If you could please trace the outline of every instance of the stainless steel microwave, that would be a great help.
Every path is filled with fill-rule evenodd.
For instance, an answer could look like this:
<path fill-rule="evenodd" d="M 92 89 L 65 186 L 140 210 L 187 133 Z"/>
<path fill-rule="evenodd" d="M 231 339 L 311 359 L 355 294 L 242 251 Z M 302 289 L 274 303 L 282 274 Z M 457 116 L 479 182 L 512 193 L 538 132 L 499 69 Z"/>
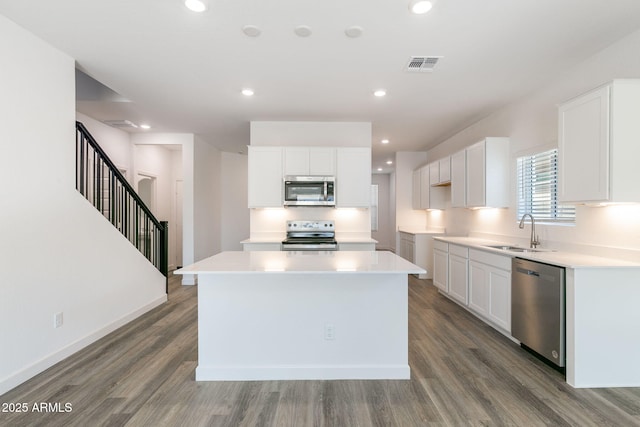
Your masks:
<path fill-rule="evenodd" d="M 327 176 L 285 176 L 284 181 L 284 206 L 335 206 L 335 178 Z"/>

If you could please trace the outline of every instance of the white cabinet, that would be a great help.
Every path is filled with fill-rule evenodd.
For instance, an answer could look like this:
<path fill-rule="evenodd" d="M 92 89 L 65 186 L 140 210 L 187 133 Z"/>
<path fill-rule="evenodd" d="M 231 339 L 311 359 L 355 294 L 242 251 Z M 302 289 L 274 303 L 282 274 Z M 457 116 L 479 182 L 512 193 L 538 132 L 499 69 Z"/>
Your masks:
<path fill-rule="evenodd" d="M 559 108 L 559 134 L 558 138 L 559 158 L 559 199 L 564 202 L 640 202 L 640 169 L 637 165 L 637 160 L 640 156 L 640 121 L 637 114 L 640 109 L 640 80 L 616 80 L 611 83 L 587 93 L 563 104 Z"/>
<path fill-rule="evenodd" d="M 453 298 L 464 305 L 468 305 L 468 248 L 461 246 L 449 244 L 449 258 L 448 262 L 449 280 L 449 296 Z"/>
<path fill-rule="evenodd" d="M 443 292 L 448 294 L 448 243 L 443 242 L 436 240 L 434 244 L 433 279 L 433 284 Z"/>
<path fill-rule="evenodd" d="M 432 167 L 436 174 L 438 173 L 438 162 L 426 165 L 418 169 L 414 170 L 413 174 L 412 205 L 413 209 L 444 209 L 446 201 L 446 189 L 444 188 L 431 187 L 431 173 Z"/>
<path fill-rule="evenodd" d="M 417 169 L 413 171 L 412 178 L 412 209 L 417 210 L 423 209 L 421 206 L 421 169 Z"/>
<path fill-rule="evenodd" d="M 337 148 L 336 155 L 336 203 L 337 207 L 369 207 L 371 199 L 370 195 L 371 187 L 371 148 L 348 147 L 346 148 Z"/>
<path fill-rule="evenodd" d="M 511 326 L 511 258 L 507 256 L 497 255 L 473 249 L 469 249 L 469 308 L 477 314 L 510 334 Z"/>
<path fill-rule="evenodd" d="M 429 164 L 430 170 L 430 185 L 433 186 L 448 185 L 451 181 L 451 157 L 447 157 L 434 162 Z"/>
<path fill-rule="evenodd" d="M 451 156 L 451 207 L 466 207 L 466 150 L 461 150 Z"/>
<path fill-rule="evenodd" d="M 336 149 L 328 147 L 284 147 L 284 175 L 296 175 L 335 176 L 335 157 Z"/>
<path fill-rule="evenodd" d="M 283 151 L 281 147 L 257 147 L 249 146 L 248 151 L 248 208 L 276 207 L 283 207 Z"/>
<path fill-rule="evenodd" d="M 424 274 L 420 274 L 418 278 L 425 279 L 431 279 L 433 276 L 433 246 L 434 244 L 432 234 L 422 233 L 410 233 L 400 231 L 399 236 L 400 250 L 399 255 L 403 258 L 425 269 L 428 273 Z"/>
<path fill-rule="evenodd" d="M 491 207 L 500 208 L 509 206 L 509 138 L 499 138 L 491 137 L 483 140 L 471 146 L 466 149 L 466 207 Z"/>

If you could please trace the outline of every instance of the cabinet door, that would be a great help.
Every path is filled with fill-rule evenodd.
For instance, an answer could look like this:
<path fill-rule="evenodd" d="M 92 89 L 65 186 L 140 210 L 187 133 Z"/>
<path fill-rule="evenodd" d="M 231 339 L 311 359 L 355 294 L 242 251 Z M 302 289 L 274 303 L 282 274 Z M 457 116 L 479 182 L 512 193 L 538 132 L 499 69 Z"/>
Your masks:
<path fill-rule="evenodd" d="M 412 208 L 415 210 L 421 210 L 421 170 L 417 169 L 413 171 L 412 180 Z"/>
<path fill-rule="evenodd" d="M 468 288 L 467 284 L 468 272 L 468 259 L 449 253 L 449 295 L 464 305 L 468 305 Z"/>
<path fill-rule="evenodd" d="M 466 149 L 466 207 L 481 207 L 485 206 L 485 183 L 486 179 L 485 162 L 485 144 L 484 141 L 471 146 Z"/>
<path fill-rule="evenodd" d="M 490 268 L 488 272 L 489 294 L 489 304 L 488 317 L 492 322 L 509 332 L 511 331 L 511 273 L 506 271 L 494 268 Z"/>
<path fill-rule="evenodd" d="M 421 176 L 420 178 L 421 182 L 420 189 L 421 187 L 420 202 L 420 209 L 428 209 L 431 207 L 430 202 L 430 190 L 431 192 L 430 183 L 430 167 L 431 166 L 427 165 L 420 168 Z"/>
<path fill-rule="evenodd" d="M 337 207 L 370 207 L 371 175 L 371 152 L 370 148 L 351 147 L 346 148 L 338 148 L 336 154 L 337 165 L 336 170 L 336 189 L 337 193 L 336 200 Z"/>
<path fill-rule="evenodd" d="M 442 183 L 451 182 L 451 159 L 449 156 L 439 160 L 439 182 Z"/>
<path fill-rule="evenodd" d="M 466 207 L 466 154 L 464 149 L 463 151 L 458 152 L 451 156 L 451 207 Z"/>
<path fill-rule="evenodd" d="M 283 207 L 283 156 L 281 147 L 250 147 L 248 153 L 248 204 L 249 208 L 267 207 Z"/>
<path fill-rule="evenodd" d="M 318 148 L 314 147 L 309 149 L 309 175 L 326 176 L 335 176 L 335 156 L 336 150 L 333 148 Z"/>
<path fill-rule="evenodd" d="M 302 176 L 309 175 L 309 149 L 306 147 L 286 147 L 284 150 L 284 175 L 300 175 Z"/>
<path fill-rule="evenodd" d="M 448 253 L 435 249 L 434 252 L 433 275 L 433 284 L 445 293 L 448 292 Z"/>
<path fill-rule="evenodd" d="M 610 113 L 609 109 L 610 93 L 610 87 L 606 86 L 575 99 L 559 107 L 559 175 L 558 179 L 560 187 L 558 198 L 565 202 L 604 201 L 609 200 L 609 143 Z"/>
<path fill-rule="evenodd" d="M 436 185 L 440 183 L 439 167 L 439 163 L 438 162 L 434 162 L 434 163 L 429 164 L 429 184 L 432 185 Z"/>
<path fill-rule="evenodd" d="M 488 316 L 489 308 L 489 282 L 488 284 L 489 275 L 488 266 L 474 261 L 469 261 L 469 307 L 482 316 Z"/>

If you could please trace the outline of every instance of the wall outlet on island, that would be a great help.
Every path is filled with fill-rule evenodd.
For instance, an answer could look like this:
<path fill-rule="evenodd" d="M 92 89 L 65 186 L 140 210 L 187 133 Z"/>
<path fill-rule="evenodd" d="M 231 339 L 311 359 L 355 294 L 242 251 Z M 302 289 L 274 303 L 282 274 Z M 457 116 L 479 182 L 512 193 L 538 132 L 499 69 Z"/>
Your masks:
<path fill-rule="evenodd" d="M 332 324 L 325 324 L 325 328 L 324 335 L 325 340 L 334 340 L 335 338 L 335 326 Z"/>
<path fill-rule="evenodd" d="M 63 312 L 59 312 L 54 315 L 54 328 L 60 328 L 63 324 Z"/>

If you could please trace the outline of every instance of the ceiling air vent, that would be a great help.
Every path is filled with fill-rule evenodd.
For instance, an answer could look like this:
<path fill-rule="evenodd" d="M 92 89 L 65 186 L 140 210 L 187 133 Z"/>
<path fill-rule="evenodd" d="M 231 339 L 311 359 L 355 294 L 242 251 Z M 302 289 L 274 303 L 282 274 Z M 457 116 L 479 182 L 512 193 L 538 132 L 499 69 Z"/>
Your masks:
<path fill-rule="evenodd" d="M 442 56 L 412 56 L 407 65 L 407 72 L 432 72 L 434 68 Z"/>
<path fill-rule="evenodd" d="M 104 123 L 115 128 L 119 128 L 123 129 L 128 128 L 134 129 L 139 127 L 138 126 L 132 122 L 128 120 L 106 120 L 102 122 Z"/>

